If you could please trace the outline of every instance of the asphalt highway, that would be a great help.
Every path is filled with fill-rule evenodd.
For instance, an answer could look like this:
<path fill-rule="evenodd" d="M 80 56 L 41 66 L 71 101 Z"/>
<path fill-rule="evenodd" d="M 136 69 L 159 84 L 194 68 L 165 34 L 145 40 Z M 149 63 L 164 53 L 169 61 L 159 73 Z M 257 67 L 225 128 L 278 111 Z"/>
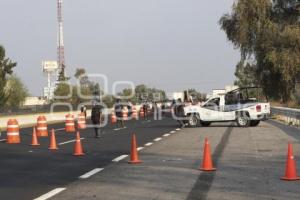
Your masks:
<path fill-rule="evenodd" d="M 55 151 L 48 150 L 49 138 L 39 138 L 41 146 L 35 147 L 28 146 L 31 142 L 32 128 L 21 129 L 22 144 L 6 144 L 4 140 L 0 144 L 0 199 L 20 200 L 35 199 L 39 200 L 54 199 L 62 200 L 73 199 L 138 200 L 142 199 L 183 200 L 230 199 L 251 200 L 286 199 L 295 200 L 300 198 L 299 182 L 285 182 L 280 179 L 284 174 L 287 146 L 288 141 L 293 143 L 296 160 L 299 167 L 299 139 L 299 129 L 270 120 L 262 123 L 257 127 L 239 128 L 233 123 L 216 123 L 208 127 L 178 129 L 178 124 L 175 120 L 166 117 L 158 121 L 152 120 L 126 121 L 126 128 L 120 130 L 114 125 L 110 124 L 102 129 L 102 134 L 100 138 L 94 138 L 94 129 L 86 129 L 81 131 L 82 143 L 86 155 L 81 157 L 73 156 L 75 133 L 65 133 L 63 123 L 48 126 L 48 130 L 55 129 L 59 150 Z M 209 138 L 212 151 L 212 158 L 217 169 L 216 173 L 205 173 L 198 170 L 201 161 L 203 140 Z M 144 162 L 137 166 L 128 165 L 127 161 L 130 153 L 130 142 L 132 133 L 136 134 L 139 149 L 144 148 L 141 152 L 141 158 Z M 3 133 L 1 139 L 6 139 Z"/>

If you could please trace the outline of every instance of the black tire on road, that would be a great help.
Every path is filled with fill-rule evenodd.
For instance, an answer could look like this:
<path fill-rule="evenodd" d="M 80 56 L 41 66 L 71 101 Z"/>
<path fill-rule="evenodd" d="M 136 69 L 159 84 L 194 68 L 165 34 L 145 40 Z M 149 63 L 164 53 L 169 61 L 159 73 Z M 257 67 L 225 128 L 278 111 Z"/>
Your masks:
<path fill-rule="evenodd" d="M 260 120 L 253 120 L 250 122 L 250 126 L 253 127 L 258 126 L 260 122 Z"/>
<path fill-rule="evenodd" d="M 190 114 L 188 118 L 188 125 L 191 127 L 197 127 L 200 121 L 198 116 L 196 115 L 198 114 Z"/>
<path fill-rule="evenodd" d="M 211 125 L 211 122 L 206 122 L 202 121 L 200 122 L 203 127 L 207 127 Z"/>
<path fill-rule="evenodd" d="M 249 114 L 244 112 L 239 112 L 241 113 L 237 113 L 237 116 L 236 121 L 238 126 L 241 127 L 248 127 L 250 124 Z"/>

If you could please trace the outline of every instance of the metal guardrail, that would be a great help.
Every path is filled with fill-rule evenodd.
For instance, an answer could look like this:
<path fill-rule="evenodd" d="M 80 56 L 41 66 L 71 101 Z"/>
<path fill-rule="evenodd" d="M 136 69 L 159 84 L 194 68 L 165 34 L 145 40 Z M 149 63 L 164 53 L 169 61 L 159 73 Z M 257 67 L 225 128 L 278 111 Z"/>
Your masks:
<path fill-rule="evenodd" d="M 288 125 L 292 125 L 295 126 L 300 127 L 300 109 L 287 108 L 283 107 L 271 107 L 271 115 L 275 117 L 275 119 L 276 119 L 285 123 Z"/>
<path fill-rule="evenodd" d="M 300 109 L 287 108 L 283 107 L 271 107 L 271 114 L 274 115 L 279 115 L 295 119 L 300 120 Z"/>

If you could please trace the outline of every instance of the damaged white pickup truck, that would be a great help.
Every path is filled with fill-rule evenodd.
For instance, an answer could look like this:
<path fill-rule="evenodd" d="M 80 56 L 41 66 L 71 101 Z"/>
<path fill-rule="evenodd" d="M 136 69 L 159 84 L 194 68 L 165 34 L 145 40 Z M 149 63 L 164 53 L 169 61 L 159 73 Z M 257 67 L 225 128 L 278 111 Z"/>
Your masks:
<path fill-rule="evenodd" d="M 230 91 L 223 94 L 220 94 L 213 96 L 201 106 L 197 105 L 184 106 L 185 123 L 192 127 L 195 127 L 199 125 L 205 126 L 209 126 L 213 122 L 222 122 L 235 121 L 238 126 L 242 127 L 253 126 L 257 126 L 261 120 L 266 120 L 270 114 L 270 104 L 265 101 L 264 103 L 256 97 L 254 98 L 253 96 L 257 95 L 261 97 L 261 93 L 257 92 L 259 88 L 255 87 L 250 87 L 246 88 L 241 88 Z"/>

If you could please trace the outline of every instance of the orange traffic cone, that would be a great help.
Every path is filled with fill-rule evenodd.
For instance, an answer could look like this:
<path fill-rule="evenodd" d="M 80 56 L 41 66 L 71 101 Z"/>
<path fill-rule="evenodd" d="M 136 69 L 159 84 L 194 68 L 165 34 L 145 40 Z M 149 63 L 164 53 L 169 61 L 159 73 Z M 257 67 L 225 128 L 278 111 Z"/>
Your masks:
<path fill-rule="evenodd" d="M 80 135 L 78 130 L 76 136 L 76 141 L 74 147 L 74 151 L 73 155 L 76 156 L 81 156 L 85 155 L 83 152 L 82 143 L 81 145 L 81 140 Z"/>
<path fill-rule="evenodd" d="M 202 165 L 200 169 L 202 171 L 214 171 L 217 169 L 213 167 L 212 158 L 211 159 L 210 145 L 208 141 L 208 138 L 205 138 L 205 142 L 204 149 Z"/>
<path fill-rule="evenodd" d="M 296 164 L 293 153 L 293 148 L 292 144 L 289 143 L 288 146 L 288 151 L 286 165 L 285 176 L 281 178 L 282 180 L 291 181 L 300 180 L 300 177 L 298 176 L 297 175 Z"/>
<path fill-rule="evenodd" d="M 34 128 L 33 126 L 32 140 L 31 146 L 39 146 L 40 145 L 38 141 L 36 130 L 35 126 Z"/>
<path fill-rule="evenodd" d="M 111 114 L 111 123 L 114 124 L 117 122 L 117 118 L 114 112 Z"/>
<path fill-rule="evenodd" d="M 127 162 L 130 164 L 138 164 L 143 162 L 140 160 L 139 159 L 137 148 L 137 145 L 136 138 L 135 134 L 132 135 L 131 146 L 131 150 L 130 161 Z"/>
<path fill-rule="evenodd" d="M 49 149 L 52 150 L 57 150 L 58 149 L 57 145 L 56 140 L 54 129 L 52 129 L 51 134 L 50 140 L 50 144 Z"/>

